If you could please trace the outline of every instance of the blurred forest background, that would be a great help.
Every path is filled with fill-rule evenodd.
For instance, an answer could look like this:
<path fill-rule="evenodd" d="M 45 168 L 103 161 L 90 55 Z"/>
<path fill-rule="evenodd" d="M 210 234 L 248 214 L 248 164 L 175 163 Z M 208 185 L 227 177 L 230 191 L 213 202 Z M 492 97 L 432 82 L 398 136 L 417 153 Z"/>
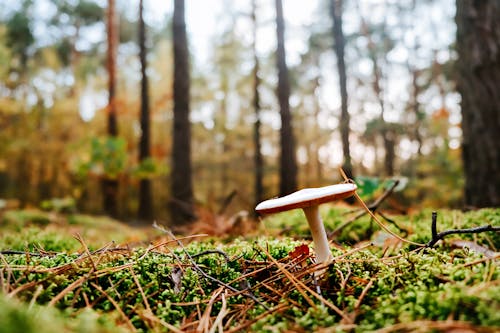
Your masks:
<path fill-rule="evenodd" d="M 4 206 L 76 209 L 86 213 L 105 213 L 129 221 L 149 221 L 156 219 L 179 223 L 195 219 L 200 210 L 218 215 L 230 201 L 226 214 L 243 210 L 252 211 L 256 201 L 293 191 L 300 187 L 322 186 L 342 181 L 338 169 L 340 165 L 365 188 L 397 176 L 405 187 L 397 196 L 400 208 L 486 206 L 499 206 L 499 118 L 499 49 L 498 2 L 389 0 L 330 1 L 270 0 L 193 0 L 187 1 L 133 0 L 26 0 L 0 2 L 0 197 Z M 489 160 L 462 153 L 464 108 L 459 79 L 472 65 L 460 62 L 461 52 L 475 51 L 467 36 L 457 44 L 460 28 L 476 20 L 497 28 L 476 39 L 492 46 L 477 72 L 494 75 L 488 91 L 477 98 L 486 103 L 493 94 L 495 106 L 482 106 L 491 113 L 477 129 L 486 141 L 469 145 Z M 475 168 L 467 175 L 467 161 L 478 160 L 488 169 Z M 471 174 L 480 188 L 471 190 Z M 483 188 L 487 198 L 477 195 Z"/>

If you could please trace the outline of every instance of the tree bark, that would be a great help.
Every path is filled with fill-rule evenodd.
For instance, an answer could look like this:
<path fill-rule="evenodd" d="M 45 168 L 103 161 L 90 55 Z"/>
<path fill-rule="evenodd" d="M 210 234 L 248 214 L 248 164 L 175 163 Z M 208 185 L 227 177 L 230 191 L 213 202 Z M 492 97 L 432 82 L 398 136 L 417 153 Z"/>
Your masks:
<path fill-rule="evenodd" d="M 347 87 L 346 68 L 344 56 L 345 40 L 342 28 L 342 10 L 343 0 L 330 0 L 330 12 L 333 23 L 333 27 L 334 45 L 337 62 L 341 100 L 341 108 L 340 127 L 341 139 L 343 150 L 343 157 L 344 159 L 342 168 L 349 178 L 353 178 L 352 164 L 350 152 L 349 135 L 350 130 L 349 125 L 350 119 L 348 111 L 348 98 Z"/>
<path fill-rule="evenodd" d="M 115 0 L 108 0 L 107 23 L 107 44 L 108 48 L 107 55 L 108 85 L 108 135 L 113 136 L 118 136 L 118 131 L 116 109 L 116 100 L 115 102 L 116 94 L 116 52 L 118 36 L 117 31 L 117 24 L 115 10 Z"/>
<path fill-rule="evenodd" d="M 289 102 L 290 90 L 288 70 L 286 62 L 286 57 L 284 41 L 284 27 L 283 8 L 281 0 L 275 0 L 276 8 L 277 38 L 277 56 L 278 78 L 278 86 L 277 91 L 280 108 L 281 123 L 280 136 L 281 153 L 280 158 L 280 195 L 284 196 L 297 190 L 297 167 L 295 147 L 295 142 L 292 124 L 292 117 Z"/>
<path fill-rule="evenodd" d="M 394 175 L 394 164 L 396 156 L 395 148 L 396 144 L 396 134 L 394 130 L 387 127 L 390 127 L 386 124 L 388 123 L 384 123 L 385 128 L 382 131 L 384 146 L 385 153 L 384 166 L 385 172 L 388 177 Z"/>
<path fill-rule="evenodd" d="M 184 0 L 175 0 L 174 4 L 173 25 L 174 80 L 173 81 L 173 90 L 174 104 L 172 160 L 171 181 L 171 190 L 170 211 L 172 223 L 179 225 L 186 224 L 195 220 L 192 178 L 191 151 L 191 126 L 189 118 L 190 107 L 189 103 L 190 99 L 190 87 L 189 54 L 188 49 L 184 9 Z"/>
<path fill-rule="evenodd" d="M 314 171 L 315 175 L 315 182 L 318 187 L 323 183 L 323 167 L 322 163 L 320 159 L 319 149 L 322 145 L 321 141 L 317 141 L 313 146 L 314 150 L 313 155 L 315 162 L 315 167 Z M 314 101 L 314 137 L 317 138 L 321 137 L 319 124 L 321 120 L 319 116 L 321 108 L 318 98 L 315 98 Z M 315 86 L 314 91 L 318 90 L 320 86 L 319 80 L 321 80 L 319 76 L 315 78 Z"/>
<path fill-rule="evenodd" d="M 115 12 L 115 0 L 108 0 L 107 21 L 107 60 L 108 82 L 107 132 L 108 136 L 113 137 L 118 136 L 117 116 L 116 107 L 116 50 L 118 38 L 117 29 L 117 24 Z M 117 179 L 104 175 L 104 178 L 101 184 L 103 196 L 103 205 L 106 213 L 113 217 L 118 217 L 118 198 L 119 184 Z"/>
<path fill-rule="evenodd" d="M 253 78 L 253 105 L 255 117 L 254 129 L 253 130 L 254 152 L 254 165 L 255 169 L 254 180 L 254 200 L 255 206 L 263 200 L 263 175 L 264 165 L 261 150 L 261 141 L 260 130 L 261 126 L 260 113 L 260 101 L 259 88 L 260 84 L 259 71 L 259 61 L 256 48 L 257 25 L 256 14 L 256 0 L 252 0 L 252 8 L 251 17 L 253 25 L 253 35 L 252 50 L 254 59 Z"/>
<path fill-rule="evenodd" d="M 149 91 L 149 84 L 146 71 L 147 69 L 146 48 L 145 44 L 146 38 L 146 32 L 143 14 L 143 0 L 139 0 L 139 46 L 140 50 L 139 55 L 141 67 L 141 102 L 140 119 L 141 133 L 139 145 L 139 162 L 143 162 L 150 157 L 150 124 Z M 152 193 L 151 186 L 151 181 L 147 178 L 140 179 L 138 218 L 142 221 L 150 221 L 153 217 Z"/>
<path fill-rule="evenodd" d="M 411 73 L 412 79 L 412 90 L 411 105 L 411 109 L 413 113 L 415 118 L 414 123 L 414 133 L 413 135 L 417 143 L 417 156 L 420 158 L 422 154 L 421 150 L 423 142 L 422 136 L 420 132 L 421 120 L 420 104 L 418 100 L 420 93 L 420 87 L 418 83 L 419 71 L 417 68 L 413 68 L 408 64 Z M 414 49 L 415 54 L 418 52 Z"/>
<path fill-rule="evenodd" d="M 465 178 L 465 205 L 475 207 L 500 206 L 500 94 L 499 86 L 500 78 L 500 3 L 495 0 L 474 1 L 470 0 L 457 0 L 456 22 L 457 26 L 457 49 L 459 57 L 457 61 L 458 79 L 458 90 L 462 97 L 461 104 L 463 137 L 462 150 Z"/>

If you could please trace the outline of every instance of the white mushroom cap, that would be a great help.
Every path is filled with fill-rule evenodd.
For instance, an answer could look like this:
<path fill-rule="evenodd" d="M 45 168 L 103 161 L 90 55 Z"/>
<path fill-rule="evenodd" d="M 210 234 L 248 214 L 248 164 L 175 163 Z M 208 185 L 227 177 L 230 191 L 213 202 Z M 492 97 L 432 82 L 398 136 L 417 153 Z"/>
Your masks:
<path fill-rule="evenodd" d="M 313 240 L 316 253 L 316 258 L 318 263 L 330 262 L 333 258 L 330 249 L 326 233 L 319 211 L 318 206 L 323 203 L 338 200 L 352 196 L 355 192 L 357 188 L 355 184 L 349 183 L 344 183 L 318 188 L 312 188 L 304 189 L 283 197 L 267 200 L 262 202 L 256 206 L 256 211 L 261 214 L 270 214 L 289 210 L 297 208 L 302 208 L 307 219 Z M 320 275 L 326 270 L 316 271 L 315 274 Z"/>
<path fill-rule="evenodd" d="M 255 208 L 258 213 L 263 214 L 270 214 L 289 210 L 297 208 L 303 208 L 315 206 L 324 203 L 342 199 L 352 196 L 358 187 L 354 184 L 350 183 L 345 183 L 343 184 L 337 184 L 329 186 L 317 188 L 309 188 L 303 189 L 286 196 L 267 200 L 260 203 Z"/>

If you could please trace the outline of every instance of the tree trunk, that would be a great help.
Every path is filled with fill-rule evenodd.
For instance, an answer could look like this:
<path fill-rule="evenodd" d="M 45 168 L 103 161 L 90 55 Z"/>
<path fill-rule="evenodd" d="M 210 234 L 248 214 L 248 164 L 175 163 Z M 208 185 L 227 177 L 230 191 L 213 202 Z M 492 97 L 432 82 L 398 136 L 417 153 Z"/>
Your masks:
<path fill-rule="evenodd" d="M 259 88 L 260 84 L 259 71 L 259 62 L 256 47 L 257 24 L 256 17 L 256 0 L 252 0 L 252 11 L 251 15 L 253 26 L 253 35 L 252 50 L 254 59 L 253 78 L 253 106 L 255 115 L 255 119 L 253 135 L 254 147 L 254 165 L 255 169 L 254 180 L 254 200 L 256 205 L 262 201 L 264 189 L 263 188 L 263 171 L 264 167 L 262 154 L 261 151 L 261 142 L 260 129 L 261 125 L 260 114 L 260 101 Z"/>
<path fill-rule="evenodd" d="M 353 178 L 352 163 L 350 154 L 349 135 L 350 130 L 349 127 L 348 99 L 347 88 L 346 67 L 344 57 L 345 40 L 342 28 L 342 8 L 343 0 L 330 0 L 330 12 L 333 22 L 333 30 L 335 51 L 337 59 L 337 64 L 339 76 L 339 80 L 341 100 L 341 110 L 340 125 L 341 139 L 343 150 L 343 157 L 344 159 L 342 167 L 349 178 Z"/>
<path fill-rule="evenodd" d="M 107 134 L 111 137 L 115 137 L 118 135 L 118 131 L 116 109 L 116 50 L 118 37 L 117 30 L 117 24 L 115 14 L 115 0 L 108 0 L 107 23 L 107 47 L 108 45 L 107 56 L 108 84 L 108 105 L 107 110 L 108 114 L 107 125 Z M 103 205 L 106 213 L 113 217 L 118 217 L 118 180 L 104 175 L 104 179 L 102 181 Z"/>
<path fill-rule="evenodd" d="M 190 84 L 189 59 L 184 9 L 184 0 L 175 0 L 174 4 L 173 25 L 174 80 L 173 81 L 173 94 L 174 100 L 172 162 L 171 179 L 171 190 L 170 211 L 172 224 L 180 225 L 188 223 L 196 219 L 194 211 L 192 178 L 191 151 L 191 132 L 189 116 Z"/>
<path fill-rule="evenodd" d="M 282 196 L 290 193 L 296 191 L 297 187 L 297 166 L 295 148 L 295 142 L 292 124 L 292 117 L 289 104 L 290 89 L 284 42 L 284 23 L 282 1 L 276 0 L 277 45 L 278 86 L 277 91 L 280 108 L 281 123 L 280 136 L 281 153 L 280 158 L 280 195 Z"/>
<path fill-rule="evenodd" d="M 320 186 L 323 182 L 323 167 L 322 163 L 320 159 L 319 149 L 321 146 L 321 142 L 315 142 L 314 146 L 314 152 L 313 157 L 315 161 L 315 171 L 314 169 L 315 177 L 315 185 Z M 314 137 L 317 138 L 321 137 L 320 131 L 319 124 L 321 120 L 319 116 L 321 109 L 321 107 L 317 97 L 314 100 Z M 319 90 L 319 75 L 315 80 L 315 86 L 314 91 Z"/>
<path fill-rule="evenodd" d="M 395 154 L 396 138 L 396 134 L 393 130 L 389 129 L 382 129 L 384 146 L 385 153 L 384 168 L 386 175 L 390 176 L 394 175 L 394 164 L 396 155 Z"/>
<path fill-rule="evenodd" d="M 463 137 L 462 150 L 465 178 L 465 205 L 475 207 L 500 206 L 500 91 L 498 87 L 500 80 L 500 27 L 499 23 L 500 11 L 500 3 L 495 0 L 474 1 L 470 0 L 457 0 L 457 11 L 456 15 L 457 31 L 457 49 L 459 57 L 457 61 L 458 79 L 458 90 L 462 97 L 461 104 Z"/>
<path fill-rule="evenodd" d="M 118 36 L 117 31 L 117 23 L 115 15 L 115 0 L 108 0 L 107 23 L 107 44 L 108 48 L 107 55 L 108 85 L 108 135 L 117 137 L 118 133 L 115 96 L 116 94 L 116 52 Z"/>
<path fill-rule="evenodd" d="M 414 123 L 414 132 L 413 134 L 418 146 L 417 147 L 417 156 L 420 158 L 422 154 L 421 150 L 423 142 L 422 136 L 420 132 L 421 119 L 420 104 L 418 100 L 420 93 L 420 88 L 418 84 L 419 70 L 416 68 L 412 68 L 409 64 L 409 69 L 411 73 L 412 79 L 412 87 L 411 108 L 415 118 Z M 416 55 L 418 50 L 414 49 Z"/>
<path fill-rule="evenodd" d="M 420 129 L 422 121 L 423 115 L 422 117 L 421 106 L 418 100 L 422 90 L 418 82 L 421 72 L 417 67 L 418 55 L 420 45 L 418 36 L 413 43 L 412 56 L 411 58 L 413 63 L 412 65 L 409 60 L 407 61 L 408 65 L 408 69 L 411 74 L 412 80 L 411 110 L 412 110 L 415 118 L 414 121 L 413 136 L 417 143 L 417 157 L 420 159 L 422 155 L 422 148 L 423 140 L 422 135 Z M 418 23 L 415 16 L 413 16 L 411 23 L 410 29 L 414 29 Z M 417 8 L 417 0 L 412 0 L 411 6 L 411 10 L 415 12 Z M 412 170 L 414 167 L 412 162 L 412 164 Z"/>
<path fill-rule="evenodd" d="M 139 5 L 139 43 L 140 51 L 139 55 L 141 67 L 141 106 L 140 117 L 141 133 L 139 145 L 139 162 L 142 162 L 150 157 L 150 122 L 149 99 L 149 84 L 146 72 L 147 67 L 146 56 L 146 48 L 145 44 L 146 36 L 145 25 L 143 15 L 143 0 L 140 0 Z M 153 217 L 152 193 L 151 186 L 151 181 L 147 178 L 140 179 L 138 218 L 143 221 L 150 221 Z"/>
<path fill-rule="evenodd" d="M 220 108 L 220 113 L 219 126 L 215 123 L 215 128 L 219 127 L 219 131 L 222 139 L 220 143 L 220 167 L 219 165 L 221 191 L 220 192 L 220 197 L 226 197 L 229 184 L 229 177 L 228 173 L 230 168 L 229 165 L 230 163 L 228 155 L 229 151 L 228 143 L 229 139 L 229 131 L 227 127 L 228 111 L 227 103 L 227 99 L 229 95 L 229 90 L 227 74 L 226 72 L 222 70 L 221 73 L 222 84 L 221 89 L 224 97 L 221 99 Z"/>

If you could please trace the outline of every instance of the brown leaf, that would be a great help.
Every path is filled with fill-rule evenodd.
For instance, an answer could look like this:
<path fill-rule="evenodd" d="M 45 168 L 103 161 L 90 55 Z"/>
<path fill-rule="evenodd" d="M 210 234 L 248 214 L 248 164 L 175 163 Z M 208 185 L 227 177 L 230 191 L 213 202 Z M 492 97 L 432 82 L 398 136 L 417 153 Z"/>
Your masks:
<path fill-rule="evenodd" d="M 289 256 L 293 259 L 300 258 L 304 256 L 309 256 L 309 248 L 307 244 L 303 244 L 298 246 L 294 248 L 294 250 L 289 253 Z"/>

